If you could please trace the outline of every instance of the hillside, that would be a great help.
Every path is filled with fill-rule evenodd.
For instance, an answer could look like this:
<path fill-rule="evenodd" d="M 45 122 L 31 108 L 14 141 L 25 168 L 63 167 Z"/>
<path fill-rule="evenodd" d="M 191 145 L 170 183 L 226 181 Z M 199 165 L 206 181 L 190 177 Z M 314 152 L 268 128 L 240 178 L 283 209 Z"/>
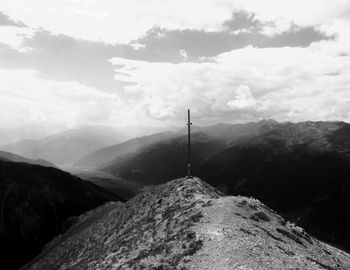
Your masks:
<path fill-rule="evenodd" d="M 169 132 L 163 132 L 145 136 L 135 138 L 119 144 L 117 144 L 99 149 L 77 161 L 74 165 L 79 168 L 92 170 L 100 167 L 104 165 L 105 166 L 122 156 L 128 154 L 132 153 L 138 150 L 144 146 L 150 144 L 166 139 L 177 136 L 175 132 Z"/>
<path fill-rule="evenodd" d="M 55 165 L 45 160 L 41 159 L 32 160 L 32 159 L 25 158 L 21 156 L 13 154 L 8 152 L 2 151 L 0 151 L 0 159 L 6 160 L 14 162 L 22 162 L 31 164 L 38 165 L 46 167 L 55 167 Z"/>
<path fill-rule="evenodd" d="M 98 187 L 88 182 L 82 180 L 58 169 L 23 163 L 18 163 L 2 160 L 0 160 L 0 238 L 1 266 L 5 269 L 16 269 L 38 254 L 43 246 L 55 236 L 62 232 L 69 224 L 68 218 L 74 216 L 79 215 L 108 201 L 117 201 L 120 199 L 113 194 Z"/>
<path fill-rule="evenodd" d="M 265 126 L 261 133 L 236 139 L 230 147 L 206 160 L 201 167 L 199 175 L 212 185 L 218 186 L 228 194 L 252 196 L 259 199 L 280 212 L 293 219 L 299 224 L 326 240 L 350 249 L 350 215 L 347 210 L 350 200 L 350 171 L 349 146 L 350 138 L 349 125 L 344 123 L 307 123 L 290 124 L 292 123 L 270 126 Z"/>
<path fill-rule="evenodd" d="M 199 179 L 178 179 L 161 186 L 149 187 L 132 199 L 125 203 L 107 203 L 79 217 L 76 223 L 64 234 L 56 238 L 48 244 L 40 255 L 22 269 L 182 269 L 239 269 L 270 270 L 293 269 L 324 270 L 347 270 L 350 266 L 350 255 L 310 236 L 301 228 L 285 220 L 272 210 L 257 200 L 244 197 L 224 197 L 216 190 Z"/>
<path fill-rule="evenodd" d="M 140 149 L 136 152 L 118 159 L 113 163 L 103 169 L 124 179 L 130 179 L 145 184 L 166 182 L 169 177 L 176 178 L 187 173 L 187 135 L 174 138 L 168 139 L 152 144 L 146 146 Z M 197 173 L 200 166 L 207 158 L 216 153 L 218 153 L 226 148 L 226 140 L 221 138 L 212 137 L 202 133 L 192 134 L 192 171 Z"/>
<path fill-rule="evenodd" d="M 119 163 L 119 159 L 135 152 L 139 151 L 145 146 L 173 138 L 186 136 L 187 132 L 187 127 L 175 132 L 170 131 L 152 134 L 147 136 L 137 137 L 122 143 L 101 148 L 74 163 L 75 169 L 83 169 L 90 170 L 103 169 L 106 167 L 113 166 L 113 163 Z M 258 122 L 254 122 L 243 124 L 228 124 L 222 123 L 210 126 L 191 126 L 192 133 L 202 133 L 212 138 L 214 138 L 229 142 L 234 138 L 237 137 L 250 134 L 256 131 L 263 126 L 269 123 L 277 123 L 272 120 L 265 120 Z"/>

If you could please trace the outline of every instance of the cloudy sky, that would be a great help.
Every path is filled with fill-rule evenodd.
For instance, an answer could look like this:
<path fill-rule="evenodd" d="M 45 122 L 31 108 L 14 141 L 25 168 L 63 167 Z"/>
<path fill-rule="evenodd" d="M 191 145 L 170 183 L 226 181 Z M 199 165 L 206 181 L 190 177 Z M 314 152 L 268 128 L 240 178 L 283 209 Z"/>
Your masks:
<path fill-rule="evenodd" d="M 0 128 L 3 138 L 11 136 L 16 132 L 22 136 L 34 137 L 86 124 L 119 126 L 124 125 L 160 126 L 183 125 L 187 107 L 191 108 L 195 123 L 201 124 L 256 121 L 269 117 L 281 121 L 326 120 L 350 120 L 350 1 L 344 0 L 129 0 L 0 0 Z"/>

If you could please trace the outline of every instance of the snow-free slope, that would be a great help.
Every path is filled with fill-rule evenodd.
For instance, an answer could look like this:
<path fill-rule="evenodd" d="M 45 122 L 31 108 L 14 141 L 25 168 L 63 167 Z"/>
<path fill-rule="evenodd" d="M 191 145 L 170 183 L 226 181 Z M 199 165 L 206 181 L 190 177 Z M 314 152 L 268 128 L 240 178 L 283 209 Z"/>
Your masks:
<path fill-rule="evenodd" d="M 350 270 L 350 255 L 326 244 L 310 236 L 302 229 L 286 221 L 273 211 L 255 199 L 243 197 L 224 197 L 216 190 L 198 178 L 188 179 L 181 178 L 159 186 L 149 187 L 126 203 L 108 203 L 84 214 L 78 220 L 65 234 L 55 239 L 46 246 L 41 254 L 23 269 L 168 269 L 252 269 L 280 270 L 284 269 Z"/>

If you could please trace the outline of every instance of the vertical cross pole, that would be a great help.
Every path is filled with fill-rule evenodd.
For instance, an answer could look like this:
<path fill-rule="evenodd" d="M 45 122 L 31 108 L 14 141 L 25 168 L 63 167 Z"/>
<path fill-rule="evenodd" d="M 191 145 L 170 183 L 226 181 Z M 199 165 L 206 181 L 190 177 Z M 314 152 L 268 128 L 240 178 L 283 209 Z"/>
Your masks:
<path fill-rule="evenodd" d="M 191 169 L 190 171 L 191 167 L 191 139 L 190 135 L 191 135 L 190 131 L 190 127 L 192 124 L 190 120 L 190 111 L 188 108 L 188 124 L 187 122 L 188 130 L 188 157 L 187 174 L 187 178 L 192 178 L 191 173 Z"/>

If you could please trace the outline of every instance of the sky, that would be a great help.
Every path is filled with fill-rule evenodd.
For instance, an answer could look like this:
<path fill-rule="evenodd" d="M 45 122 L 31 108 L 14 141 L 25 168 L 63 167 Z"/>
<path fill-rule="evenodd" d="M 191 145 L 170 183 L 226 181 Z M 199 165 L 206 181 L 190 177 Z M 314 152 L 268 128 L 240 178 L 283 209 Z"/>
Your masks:
<path fill-rule="evenodd" d="M 280 121 L 335 120 L 350 121 L 350 2 L 345 0 L 140 0 L 0 0 L 0 140 L 34 138 L 83 125 L 106 125 L 115 127 L 129 125 L 155 126 L 184 125 L 187 108 L 191 108 L 194 123 L 205 125 L 221 122 L 238 123 L 271 118 Z"/>

